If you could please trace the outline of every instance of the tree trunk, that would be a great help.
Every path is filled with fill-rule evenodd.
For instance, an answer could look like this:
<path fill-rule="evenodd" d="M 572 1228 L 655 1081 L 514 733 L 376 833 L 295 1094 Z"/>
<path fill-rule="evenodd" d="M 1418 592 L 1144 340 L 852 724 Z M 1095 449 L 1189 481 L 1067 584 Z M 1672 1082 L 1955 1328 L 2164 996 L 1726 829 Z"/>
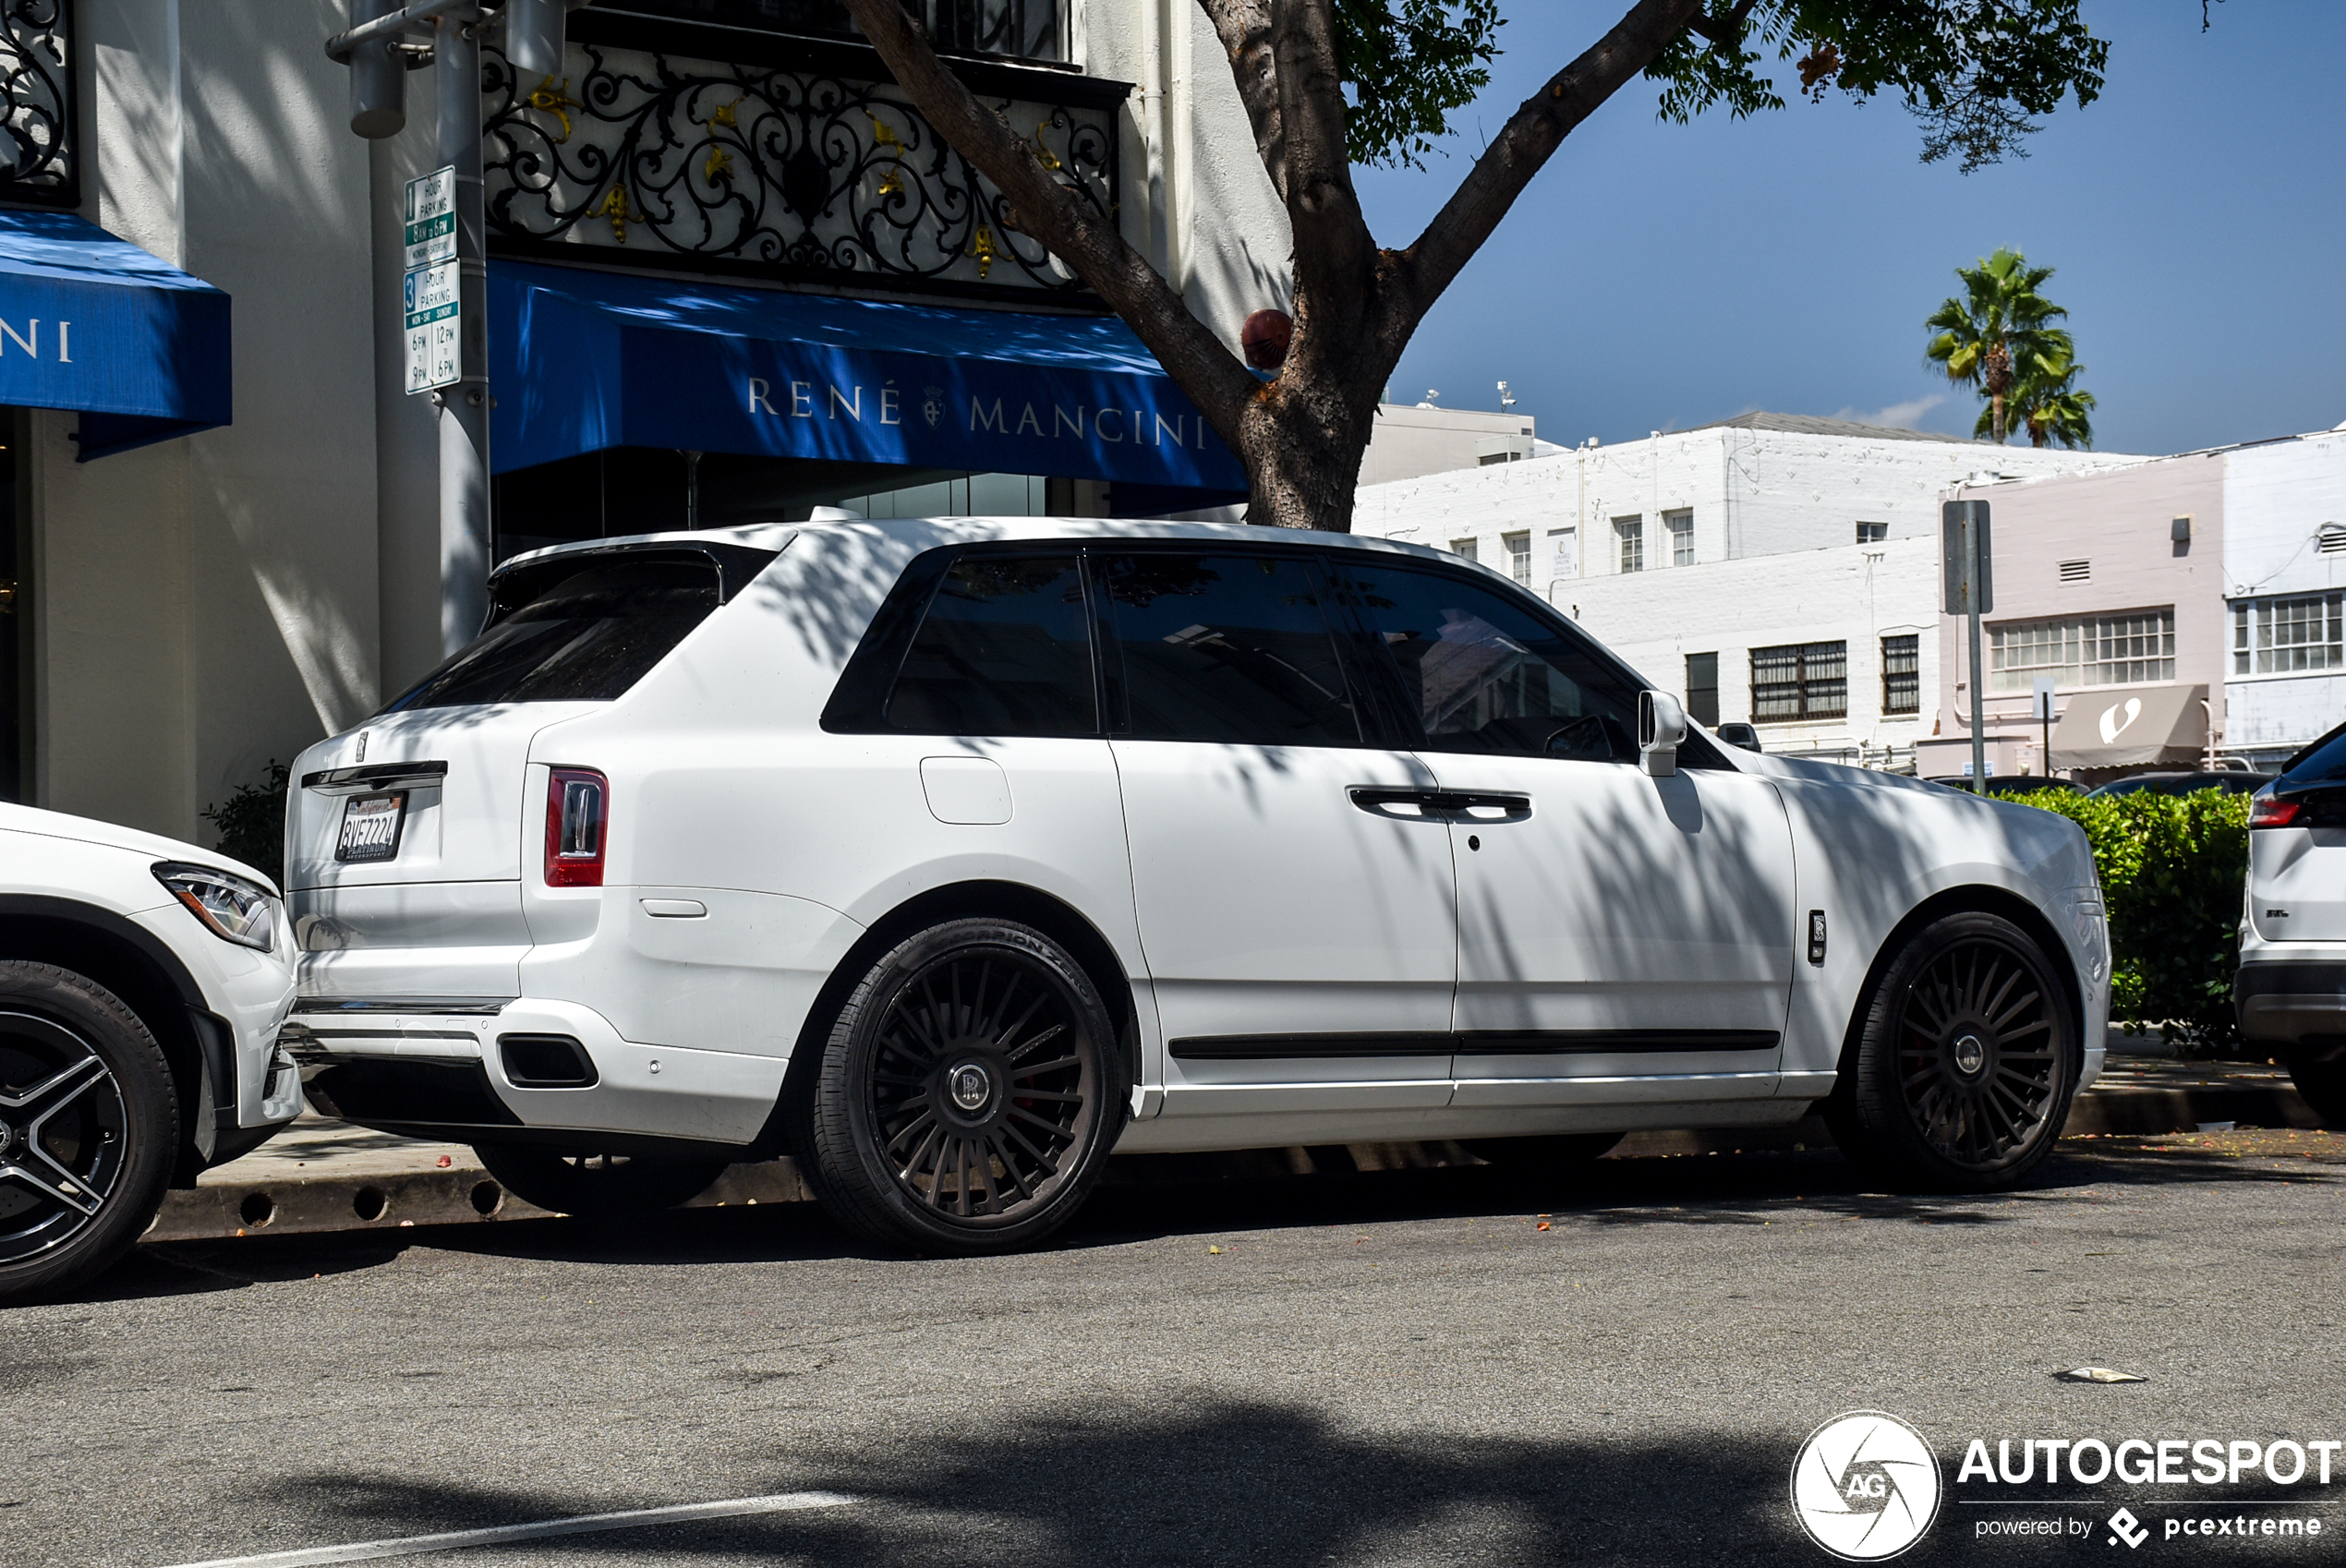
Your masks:
<path fill-rule="evenodd" d="M 2010 433 L 2007 419 L 2006 395 L 2013 380 L 2010 349 L 1999 341 L 1990 345 L 1986 356 L 1986 382 L 1990 400 L 1991 436 L 1995 443 L 2001 445 L 2006 442 Z"/>
<path fill-rule="evenodd" d="M 1313 417 L 1298 398 L 1281 397 L 1273 386 L 1248 411 L 1241 426 L 1245 440 L 1239 452 L 1247 470 L 1252 493 L 1245 521 L 1255 525 L 1343 533 L 1350 531 L 1356 488 L 1370 433 L 1371 418 L 1359 418 L 1339 408 L 1334 418 Z"/>

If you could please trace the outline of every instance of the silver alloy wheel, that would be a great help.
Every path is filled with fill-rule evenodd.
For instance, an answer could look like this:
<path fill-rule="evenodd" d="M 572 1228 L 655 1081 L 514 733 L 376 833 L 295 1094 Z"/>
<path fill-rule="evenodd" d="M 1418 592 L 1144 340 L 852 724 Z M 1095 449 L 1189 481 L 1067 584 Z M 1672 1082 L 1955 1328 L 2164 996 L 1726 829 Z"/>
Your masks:
<path fill-rule="evenodd" d="M 95 1222 L 115 1192 L 126 1158 L 127 1114 L 120 1084 L 102 1055 L 86 1039 L 49 1019 L 14 1011 L 0 1013 L 0 1263 L 17 1262 L 63 1245 Z"/>

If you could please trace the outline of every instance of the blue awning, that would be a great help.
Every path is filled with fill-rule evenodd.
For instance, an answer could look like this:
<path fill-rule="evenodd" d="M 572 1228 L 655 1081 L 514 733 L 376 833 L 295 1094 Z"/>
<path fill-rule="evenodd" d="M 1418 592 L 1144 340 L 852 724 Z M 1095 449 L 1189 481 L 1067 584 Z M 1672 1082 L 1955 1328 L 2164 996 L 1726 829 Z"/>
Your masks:
<path fill-rule="evenodd" d="M 609 447 L 634 446 L 897 464 L 925 467 L 1101 479 L 1182 491 L 1244 491 L 1243 467 L 1131 332 L 1114 319 L 952 308 L 822 296 L 500 260 L 489 270 L 493 465 L 500 474 Z"/>
<path fill-rule="evenodd" d="M 230 300 L 224 293 L 77 216 L 56 212 L 0 210 L 0 404 L 84 412 L 78 437 L 81 462 L 228 423 L 232 417 Z"/>

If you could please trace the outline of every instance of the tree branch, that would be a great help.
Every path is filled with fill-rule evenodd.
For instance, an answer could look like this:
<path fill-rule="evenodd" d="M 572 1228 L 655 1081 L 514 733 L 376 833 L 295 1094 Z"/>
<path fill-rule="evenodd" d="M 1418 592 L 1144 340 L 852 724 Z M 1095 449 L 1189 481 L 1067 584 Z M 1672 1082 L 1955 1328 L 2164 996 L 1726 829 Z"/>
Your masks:
<path fill-rule="evenodd" d="M 1316 304 L 1323 308 L 1323 324 L 1348 332 L 1357 330 L 1373 268 L 1374 245 L 1352 185 L 1350 157 L 1345 131 L 1346 107 L 1328 0 L 1272 0 L 1271 42 L 1288 175 L 1283 187 L 1294 239 L 1300 339 L 1309 335 L 1305 319 Z"/>
<path fill-rule="evenodd" d="M 1102 212 L 1045 170 L 1029 144 L 943 65 L 899 0 L 843 0 L 857 24 L 894 76 L 948 141 L 994 184 L 1015 208 L 1019 229 L 1040 241 L 1081 276 L 1128 322 L 1234 452 L 1240 448 L 1240 420 L 1261 384 L 1190 309 L 1181 296 L 1120 235 L 1113 215 Z"/>
<path fill-rule="evenodd" d="M 1259 155 L 1283 204 L 1287 199 L 1288 173 L 1276 75 L 1272 50 L 1269 0 L 1198 0 L 1226 50 L 1241 103 L 1248 116 Z"/>
<path fill-rule="evenodd" d="M 1699 11 L 1687 24 L 1689 30 L 1716 45 L 1726 46 L 1739 42 L 1744 24 L 1756 4 L 1756 0 L 1741 0 L 1725 18 L 1712 18 L 1706 13 Z"/>
<path fill-rule="evenodd" d="M 1640 0 L 1610 31 L 1522 104 L 1418 240 L 1393 260 L 1400 287 L 1391 296 L 1387 309 L 1405 312 L 1408 319 L 1388 320 L 1385 332 L 1407 336 L 1493 231 L 1569 133 L 1625 83 L 1642 70 L 1701 12 L 1702 0 Z"/>

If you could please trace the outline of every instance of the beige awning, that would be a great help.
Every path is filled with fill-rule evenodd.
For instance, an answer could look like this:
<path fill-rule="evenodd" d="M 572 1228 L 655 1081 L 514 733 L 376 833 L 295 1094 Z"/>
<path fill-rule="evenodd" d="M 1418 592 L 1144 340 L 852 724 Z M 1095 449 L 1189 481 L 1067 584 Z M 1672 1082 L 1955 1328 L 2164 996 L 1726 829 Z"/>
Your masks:
<path fill-rule="evenodd" d="M 2050 766 L 2066 769 L 2195 763 L 2204 758 L 2207 730 L 2207 685 L 2167 685 L 2107 688 L 2074 694 L 2051 734 Z"/>

